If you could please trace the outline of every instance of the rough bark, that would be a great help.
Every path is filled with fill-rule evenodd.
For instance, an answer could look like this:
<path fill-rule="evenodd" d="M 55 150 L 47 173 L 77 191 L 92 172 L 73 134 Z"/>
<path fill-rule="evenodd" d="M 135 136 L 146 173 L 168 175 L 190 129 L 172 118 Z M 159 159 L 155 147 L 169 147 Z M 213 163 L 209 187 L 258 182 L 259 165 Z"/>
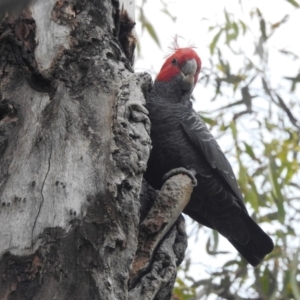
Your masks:
<path fill-rule="evenodd" d="M 160 191 L 155 197 L 153 205 L 140 225 L 139 231 L 137 252 L 134 259 L 131 271 L 130 278 L 131 285 L 135 285 L 136 280 L 139 280 L 141 274 L 145 272 L 148 269 L 158 245 L 163 239 L 173 226 L 183 210 L 188 203 L 193 189 L 191 179 L 185 175 L 179 174 L 166 181 L 165 183 Z"/>
<path fill-rule="evenodd" d="M 26 7 L 31 0 L 0 0 L 0 18 L 7 13 L 12 13 L 17 14 L 21 12 L 24 7 Z"/>
<path fill-rule="evenodd" d="M 0 232 L 0 299 L 129 299 L 129 275 L 138 244 L 140 202 L 139 198 L 142 180 L 150 150 L 149 121 L 143 107 L 144 97 L 151 85 L 151 77 L 146 74 L 134 74 L 132 70 L 133 51 L 135 39 L 131 31 L 134 25 L 129 12 L 116 1 L 104 0 L 45 1 L 37 0 L 20 15 L 6 14 L 0 22 Z M 148 284 L 148 298 L 139 297 L 140 289 L 131 289 L 137 299 L 169 299 L 176 274 L 176 268 L 186 248 L 182 246 L 186 240 L 180 219 L 158 248 L 149 270 L 157 270 L 158 281 Z M 162 265 L 167 256 L 173 270 L 159 269 L 155 265 Z M 138 280 L 140 286 L 147 274 L 142 274 Z M 157 285 L 160 277 L 166 283 Z"/>
<path fill-rule="evenodd" d="M 170 299 L 177 272 L 177 268 L 182 262 L 187 245 L 187 237 L 185 231 L 184 217 L 180 214 L 189 201 L 193 188 L 193 184 L 191 178 L 185 175 L 179 174 L 166 181 L 159 193 L 155 192 L 146 184 L 144 184 L 142 194 L 147 200 L 153 205 L 148 206 L 144 203 L 145 214 L 142 213 L 141 223 L 139 228 L 138 245 L 131 269 L 129 285 L 130 289 L 129 299 L 162 300 L 166 300 Z"/>

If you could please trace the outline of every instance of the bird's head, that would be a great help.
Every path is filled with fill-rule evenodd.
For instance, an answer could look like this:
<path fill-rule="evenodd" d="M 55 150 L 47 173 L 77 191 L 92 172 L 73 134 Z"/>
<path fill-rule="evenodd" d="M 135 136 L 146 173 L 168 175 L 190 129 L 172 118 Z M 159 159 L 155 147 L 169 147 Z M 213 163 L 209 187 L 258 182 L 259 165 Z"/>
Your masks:
<path fill-rule="evenodd" d="M 199 57 L 195 51 L 191 48 L 179 48 L 169 57 L 163 65 L 154 83 L 160 86 L 167 84 L 172 86 L 173 91 L 177 90 L 176 91 L 177 95 L 181 94 L 180 101 L 184 100 L 189 99 L 196 84 L 198 80 L 199 73 L 201 68 L 201 61 Z"/>

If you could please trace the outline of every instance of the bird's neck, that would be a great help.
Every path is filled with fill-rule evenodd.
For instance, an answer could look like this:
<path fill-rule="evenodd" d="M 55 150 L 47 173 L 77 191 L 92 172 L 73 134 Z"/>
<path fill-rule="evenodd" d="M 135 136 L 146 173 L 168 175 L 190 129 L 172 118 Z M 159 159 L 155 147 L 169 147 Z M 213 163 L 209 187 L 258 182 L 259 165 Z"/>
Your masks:
<path fill-rule="evenodd" d="M 190 99 L 193 90 L 189 91 L 183 90 L 181 84 L 181 79 L 179 78 L 174 78 L 172 81 L 168 82 L 155 81 L 152 89 L 150 93 L 150 100 L 155 100 L 160 99 L 165 102 L 170 103 L 180 103 L 185 105 L 191 102 Z"/>

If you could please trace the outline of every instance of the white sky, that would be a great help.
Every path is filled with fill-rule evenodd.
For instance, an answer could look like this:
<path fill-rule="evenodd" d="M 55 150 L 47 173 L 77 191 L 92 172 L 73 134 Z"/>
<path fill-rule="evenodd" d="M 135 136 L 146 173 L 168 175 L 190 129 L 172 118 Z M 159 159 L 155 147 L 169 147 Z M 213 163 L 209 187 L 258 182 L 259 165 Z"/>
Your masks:
<path fill-rule="evenodd" d="M 229 13 L 234 13 L 235 17 L 243 20 L 255 32 L 259 31 L 257 19 L 251 20 L 249 14 L 252 7 L 259 7 L 265 19 L 273 23 L 280 21 L 286 13 L 290 15 L 288 22 L 279 28 L 269 42 L 270 47 L 269 64 L 272 68 L 272 83 L 285 85 L 290 83 L 283 80 L 283 76 L 296 76 L 299 70 L 299 64 L 283 57 L 276 49 L 285 49 L 300 54 L 300 39 L 299 32 L 300 9 L 296 9 L 286 1 L 282 0 L 242 0 L 243 6 L 239 5 L 239 0 L 212 0 L 208 1 L 194 0 L 166 0 L 170 14 L 178 18 L 175 23 L 165 14 L 161 10 L 163 6 L 160 0 L 148 0 L 144 7 L 144 13 L 157 32 L 161 43 L 161 50 L 145 30 L 142 35 L 141 27 L 137 18 L 136 32 L 141 46 L 141 57 L 136 58 L 135 71 L 140 72 L 145 71 L 155 76 L 159 71 L 167 55 L 171 53 L 168 47 L 172 44 L 173 39 L 176 34 L 183 37 L 185 41 L 181 46 L 192 44 L 197 47 L 197 51 L 202 60 L 202 67 L 210 67 L 209 61 L 210 55 L 208 46 L 216 32 L 208 33 L 208 27 L 217 23 L 222 24 L 224 19 L 224 6 Z M 235 257 L 235 250 L 225 238 L 220 237 L 219 250 L 227 250 L 233 253 L 228 255 L 218 255 L 218 260 L 207 254 L 205 248 L 209 234 L 201 231 L 197 241 L 193 238 L 189 240 L 188 250 L 194 264 L 190 270 L 196 280 L 209 277 L 208 270 L 220 267 L 231 258 Z M 210 102 L 213 91 L 203 86 L 200 82 L 195 89 L 194 93 L 196 100 L 195 109 L 204 111 L 217 103 Z M 254 49 L 250 39 L 244 39 L 242 47 L 252 53 Z M 136 0 L 136 5 L 141 6 L 142 0 Z M 226 145 L 221 141 L 221 147 L 226 149 Z M 216 299 L 213 295 L 208 300 Z"/>

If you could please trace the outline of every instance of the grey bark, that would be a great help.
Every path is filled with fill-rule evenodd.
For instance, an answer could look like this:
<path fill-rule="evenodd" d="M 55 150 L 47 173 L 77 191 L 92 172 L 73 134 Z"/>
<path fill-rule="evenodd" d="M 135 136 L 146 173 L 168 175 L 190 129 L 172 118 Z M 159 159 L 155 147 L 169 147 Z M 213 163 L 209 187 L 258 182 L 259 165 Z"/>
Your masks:
<path fill-rule="evenodd" d="M 0 0 L 0 18 L 7 13 L 11 14 L 12 13 L 16 14 L 21 13 L 22 9 L 27 6 L 30 1 L 31 3 L 31 0 Z"/>
<path fill-rule="evenodd" d="M 130 274 L 130 284 L 131 288 L 129 296 L 129 300 L 140 299 L 155 299 L 157 300 L 170 299 L 177 272 L 177 268 L 183 260 L 185 251 L 187 246 L 187 237 L 185 231 L 184 220 L 181 213 L 189 201 L 193 188 L 193 182 L 189 176 L 179 174 L 166 181 L 159 193 L 156 194 L 143 191 L 144 193 L 153 197 L 153 204 L 143 219 L 139 227 L 138 246 L 132 266 Z"/>
<path fill-rule="evenodd" d="M 149 266 L 159 243 L 160 243 L 173 226 L 183 210 L 188 203 L 193 189 L 192 184 L 192 180 L 187 176 L 182 174 L 174 175 L 171 180 L 167 180 L 159 192 L 156 196 L 152 206 L 144 219 L 141 223 L 139 228 L 138 245 L 137 252 L 134 259 L 132 269 L 131 268 L 130 280 L 134 286 L 135 280 L 139 280 L 140 276 Z M 175 257 L 179 260 L 181 258 Z M 171 243 L 172 246 L 175 243 Z"/>
<path fill-rule="evenodd" d="M 140 193 L 142 180 L 150 150 L 149 121 L 143 106 L 147 92 L 151 86 L 151 77 L 146 74 L 133 74 L 132 65 L 135 38 L 131 31 L 134 25 L 125 6 L 122 11 L 118 1 L 103 0 L 99 1 L 76 0 L 72 1 L 36 0 L 19 15 L 7 14 L 0 21 L 0 226 L 0 299 L 128 299 L 130 292 L 138 299 L 169 299 L 176 274 L 176 266 L 181 262 L 186 242 L 181 218 L 149 258 L 149 268 L 137 278 L 135 286 L 129 286 L 129 276 L 138 245 L 140 214 Z M 157 280 L 148 280 L 150 272 L 157 272 Z M 150 205 L 155 201 L 149 196 Z"/>

